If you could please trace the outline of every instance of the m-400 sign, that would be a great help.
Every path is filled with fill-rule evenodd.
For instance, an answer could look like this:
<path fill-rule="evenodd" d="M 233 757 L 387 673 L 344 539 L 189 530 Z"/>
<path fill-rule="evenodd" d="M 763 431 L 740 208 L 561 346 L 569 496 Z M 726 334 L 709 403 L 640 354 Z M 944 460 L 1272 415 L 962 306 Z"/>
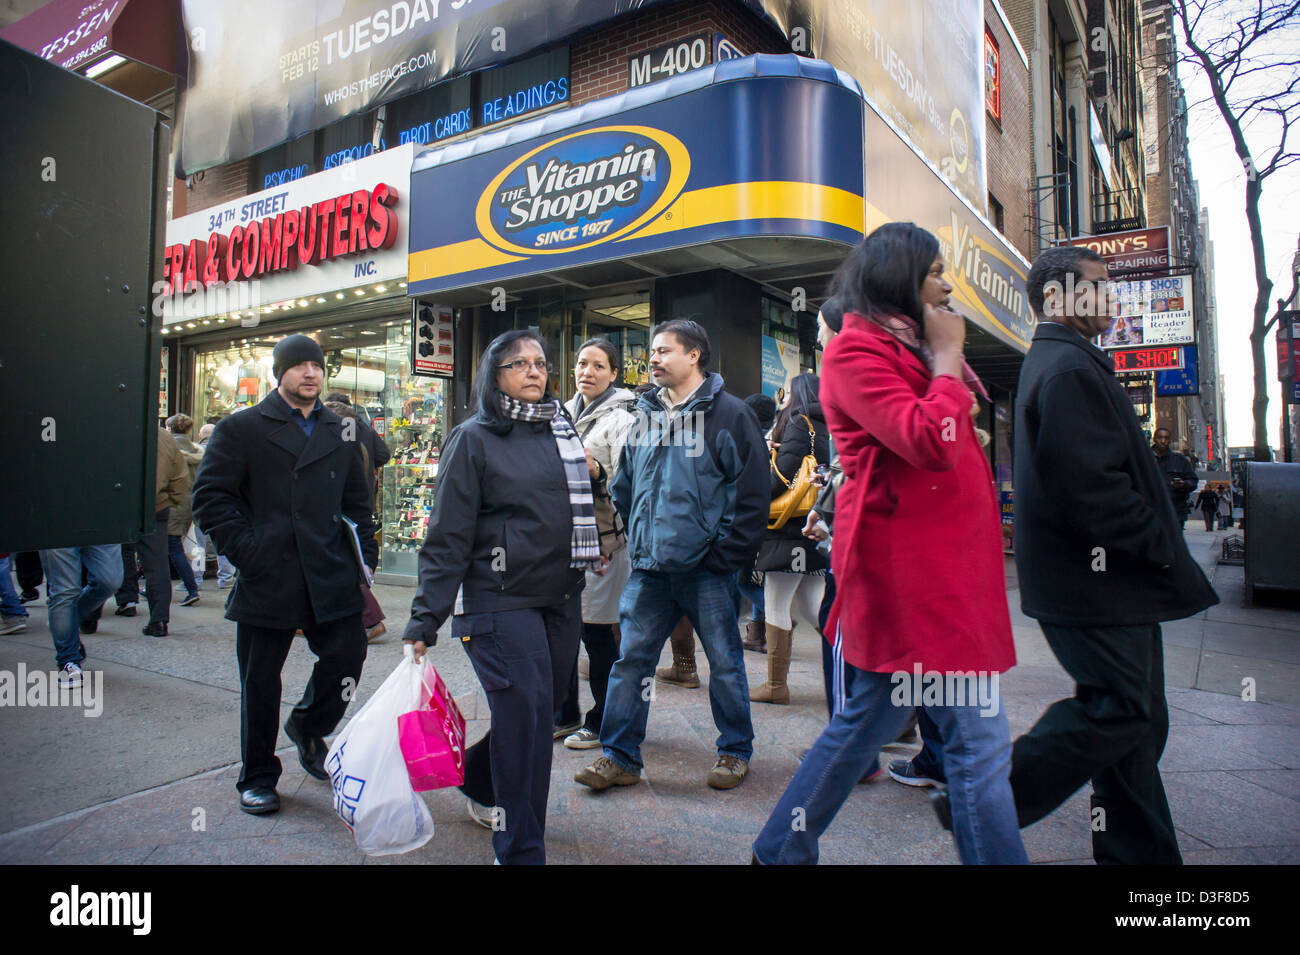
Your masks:
<path fill-rule="evenodd" d="M 702 34 L 659 47 L 650 51 L 629 57 L 628 65 L 629 75 L 628 87 L 633 88 L 701 68 L 709 63 L 711 46 L 709 34 Z"/>

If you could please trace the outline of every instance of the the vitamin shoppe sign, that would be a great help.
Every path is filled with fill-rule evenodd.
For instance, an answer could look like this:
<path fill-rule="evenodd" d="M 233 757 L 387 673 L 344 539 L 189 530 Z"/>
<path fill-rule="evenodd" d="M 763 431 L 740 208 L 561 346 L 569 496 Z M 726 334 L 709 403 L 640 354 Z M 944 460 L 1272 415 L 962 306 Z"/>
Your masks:
<path fill-rule="evenodd" d="M 197 239 L 166 247 L 164 274 L 170 294 L 191 292 L 202 286 L 252 279 L 306 264 L 313 264 L 365 252 L 393 248 L 398 230 L 398 220 L 392 208 L 398 201 L 397 190 L 383 182 L 370 189 L 363 189 L 255 221 L 246 226 L 235 225 L 228 233 L 212 232 L 205 242 Z"/>
<path fill-rule="evenodd" d="M 159 312 L 167 324 L 239 312 L 241 319 L 281 304 L 291 309 L 309 303 L 317 309 L 326 295 L 341 306 L 340 294 L 347 290 L 346 302 L 405 291 L 396 284 L 406 279 L 410 166 L 414 148 L 409 143 L 168 222 L 161 280 L 156 285 Z"/>

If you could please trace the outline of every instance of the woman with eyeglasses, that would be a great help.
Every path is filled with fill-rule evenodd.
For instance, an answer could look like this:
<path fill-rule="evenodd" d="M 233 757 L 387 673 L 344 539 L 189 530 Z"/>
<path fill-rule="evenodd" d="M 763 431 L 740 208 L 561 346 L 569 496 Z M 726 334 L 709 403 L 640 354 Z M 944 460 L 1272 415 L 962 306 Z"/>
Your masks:
<path fill-rule="evenodd" d="M 476 415 L 453 429 L 443 448 L 428 534 L 419 556 L 418 586 L 404 638 L 419 659 L 436 640 L 439 627 L 452 615 L 451 636 L 465 647 L 492 710 L 489 732 L 466 751 L 466 777 L 462 790 L 470 799 L 470 816 L 493 831 L 493 847 L 500 864 L 545 864 L 544 836 L 552 756 L 554 702 L 563 697 L 576 663 L 585 572 L 602 566 L 588 456 L 559 402 L 548 390 L 549 364 L 542 339 L 532 331 L 518 330 L 500 334 L 486 349 L 472 386 Z"/>
<path fill-rule="evenodd" d="M 997 676 L 1016 663 L 1004 578 L 999 506 L 987 457 L 979 444 L 972 418 L 975 396 L 987 394 L 963 357 L 965 319 L 948 305 L 951 292 L 937 238 L 911 223 L 888 223 L 867 236 L 838 269 L 831 290 L 846 306 L 841 331 L 824 350 L 820 397 L 845 477 L 837 495 L 832 557 L 838 590 L 825 627 L 843 650 L 844 700 L 798 769 L 753 846 L 754 860 L 764 864 L 812 863 L 818 859 L 818 840 L 863 775 L 876 764 L 881 747 L 897 737 L 915 707 L 921 706 L 938 727 L 957 851 L 964 864 L 1026 864 L 1010 782 L 1011 744 Z"/>

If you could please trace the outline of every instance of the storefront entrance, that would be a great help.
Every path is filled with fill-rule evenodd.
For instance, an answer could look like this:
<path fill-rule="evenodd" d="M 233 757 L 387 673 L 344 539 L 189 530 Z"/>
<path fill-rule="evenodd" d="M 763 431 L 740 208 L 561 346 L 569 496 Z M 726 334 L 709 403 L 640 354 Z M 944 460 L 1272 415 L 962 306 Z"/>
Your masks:
<path fill-rule="evenodd" d="M 581 343 L 593 338 L 602 338 L 611 342 L 621 357 L 621 386 L 631 389 L 650 382 L 648 363 L 651 310 L 650 296 L 648 291 L 588 299 L 573 304 L 570 309 L 571 332 L 565 356 L 565 362 L 568 372 L 562 394 L 566 401 L 573 396 L 575 389 L 572 371 Z"/>

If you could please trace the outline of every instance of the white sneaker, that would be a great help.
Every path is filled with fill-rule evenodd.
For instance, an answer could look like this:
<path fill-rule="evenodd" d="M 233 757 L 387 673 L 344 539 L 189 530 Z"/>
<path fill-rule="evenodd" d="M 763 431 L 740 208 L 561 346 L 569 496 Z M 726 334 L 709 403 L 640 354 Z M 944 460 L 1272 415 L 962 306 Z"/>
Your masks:
<path fill-rule="evenodd" d="M 83 672 L 80 666 L 72 661 L 64 665 L 60 671 L 59 676 L 59 686 L 64 687 L 74 688 L 83 686 Z"/>
<path fill-rule="evenodd" d="M 579 750 L 593 749 L 601 746 L 599 735 L 585 727 L 565 738 L 564 745 L 568 749 Z"/>
<path fill-rule="evenodd" d="M 481 826 L 492 831 L 494 823 L 494 808 L 480 804 L 471 799 L 467 798 L 467 810 L 472 820 Z"/>

